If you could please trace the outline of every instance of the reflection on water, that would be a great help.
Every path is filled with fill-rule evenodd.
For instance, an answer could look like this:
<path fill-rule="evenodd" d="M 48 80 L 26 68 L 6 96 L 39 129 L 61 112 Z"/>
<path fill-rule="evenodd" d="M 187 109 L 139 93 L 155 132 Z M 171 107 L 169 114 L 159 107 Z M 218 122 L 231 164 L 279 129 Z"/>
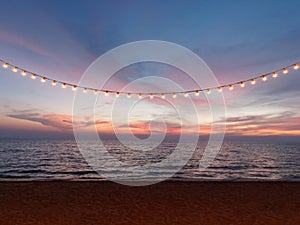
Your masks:
<path fill-rule="evenodd" d="M 300 144 L 261 144 L 230 142 L 225 142 L 221 150 L 216 158 L 204 172 L 200 172 L 198 169 L 199 160 L 205 147 L 205 142 L 199 142 L 196 150 L 193 156 L 183 169 L 174 175 L 172 179 L 181 180 L 277 180 L 300 181 Z M 92 170 L 85 161 L 81 155 L 74 140 L 0 140 L 0 179 L 61 179 L 65 180 L 82 179 L 104 179 Z M 113 157 L 129 164 L 119 169 L 130 173 L 131 165 L 143 165 L 143 163 L 156 163 L 162 160 L 175 149 L 176 142 L 168 141 L 163 143 L 156 149 L 152 151 L 135 151 L 128 149 L 116 141 L 106 141 L 105 145 Z M 147 174 L 148 178 L 155 177 L 159 172 L 160 175 L 167 174 L 173 168 L 159 168 L 158 172 L 150 172 Z M 120 171 L 112 168 L 109 172 L 117 176 Z M 111 168 L 106 159 L 103 159 L 103 167 Z"/>

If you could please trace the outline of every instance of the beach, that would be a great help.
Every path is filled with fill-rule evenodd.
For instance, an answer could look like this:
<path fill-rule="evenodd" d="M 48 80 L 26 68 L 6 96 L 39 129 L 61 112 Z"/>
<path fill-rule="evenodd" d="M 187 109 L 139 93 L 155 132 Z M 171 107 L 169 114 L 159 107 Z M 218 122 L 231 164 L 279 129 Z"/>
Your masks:
<path fill-rule="evenodd" d="M 3 181 L 0 184 L 0 224 L 6 225 L 41 224 L 172 224 L 223 225 L 228 224 L 258 225 L 262 224 L 291 225 L 300 224 L 300 216 L 299 212 L 300 202 L 300 182 L 196 182 L 168 181 L 144 187 L 133 187 L 120 185 L 112 182 L 103 181 Z"/>

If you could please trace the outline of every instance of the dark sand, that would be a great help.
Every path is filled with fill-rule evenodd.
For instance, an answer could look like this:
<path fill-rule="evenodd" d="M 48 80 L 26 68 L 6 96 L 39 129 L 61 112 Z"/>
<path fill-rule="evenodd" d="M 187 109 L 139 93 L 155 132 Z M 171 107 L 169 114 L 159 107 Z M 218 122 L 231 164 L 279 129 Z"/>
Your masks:
<path fill-rule="evenodd" d="M 232 224 L 248 225 L 267 225 L 271 224 L 286 225 L 295 225 L 300 224 L 300 182 L 291 183 L 263 182 L 238 183 L 210 182 L 195 183 L 191 182 L 167 182 L 145 187 L 129 187 L 107 182 L 0 182 L 0 225 L 47 224 L 83 224 L 87 225 L 98 224 L 187 224 L 207 225 L 214 224 L 227 225 Z"/>

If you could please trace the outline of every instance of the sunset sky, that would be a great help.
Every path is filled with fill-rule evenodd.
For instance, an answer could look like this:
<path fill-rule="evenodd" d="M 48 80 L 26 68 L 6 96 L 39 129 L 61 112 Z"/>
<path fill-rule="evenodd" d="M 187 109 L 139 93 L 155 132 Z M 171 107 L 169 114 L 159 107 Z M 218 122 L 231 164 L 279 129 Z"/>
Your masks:
<path fill-rule="evenodd" d="M 0 44 L 0 58 L 34 72 L 71 83 L 78 83 L 82 75 L 89 65 L 102 54 L 122 44 L 142 40 L 162 40 L 176 43 L 190 49 L 203 59 L 215 74 L 220 84 L 226 84 L 267 73 L 300 60 L 300 21 L 299 17 L 300 1 L 177 1 L 46 1 L 11 1 L 1 3 Z M 57 87 L 52 87 L 49 81 L 43 84 L 38 80 L 33 80 L 0 67 L 0 138 L 15 137 L 21 138 L 42 137 L 66 137 L 72 135 L 72 107 L 75 92 Z M 270 79 L 265 83 L 260 81 L 254 86 L 249 85 L 242 89 L 237 87 L 232 91 L 223 90 L 227 109 L 227 136 L 287 136 L 300 137 L 300 70 L 292 71 L 287 75 L 281 75 L 276 79 Z M 183 97 L 179 97 L 175 100 L 178 107 L 185 110 L 182 128 L 178 118 L 171 109 L 160 100 L 151 101 L 143 100 L 130 117 L 131 130 L 139 134 L 148 134 L 150 120 L 154 132 L 160 133 L 160 120 L 164 119 L 169 126 L 168 131 L 175 134 L 181 129 L 194 135 L 199 124 L 203 135 L 209 132 L 208 106 L 204 96 L 192 97 L 202 114 L 198 125 L 189 119 L 189 112 Z M 153 75 L 154 74 L 184 83 L 183 74 L 174 68 L 150 63 L 135 65 L 118 72 L 108 85 L 112 89 L 118 90 L 132 80 Z M 98 105 L 99 116 L 96 121 L 103 133 L 111 134 L 111 121 L 106 115 L 106 107 Z M 82 131 L 89 133 L 90 118 L 82 118 Z M 120 129 L 127 126 L 127 122 L 122 121 L 120 116 L 113 123 Z M 146 82 L 149 88 L 154 81 L 150 78 Z M 182 87 L 193 89 L 187 81 Z M 162 84 L 162 88 L 170 91 L 170 86 Z M 107 104 L 113 100 L 112 96 L 105 100 Z M 122 104 L 132 100 L 124 98 Z M 226 118 L 218 118 L 217 122 L 221 122 Z"/>

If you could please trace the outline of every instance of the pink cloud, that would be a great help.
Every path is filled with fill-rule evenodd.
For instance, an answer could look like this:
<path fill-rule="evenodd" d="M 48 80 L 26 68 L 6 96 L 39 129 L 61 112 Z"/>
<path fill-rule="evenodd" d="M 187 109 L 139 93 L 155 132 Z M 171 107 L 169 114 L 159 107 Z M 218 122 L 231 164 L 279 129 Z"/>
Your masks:
<path fill-rule="evenodd" d="M 20 36 L 18 36 L 7 31 L 1 30 L 0 33 L 0 38 L 1 40 L 11 44 L 16 44 L 31 51 L 36 53 L 40 55 L 47 56 L 49 55 L 49 52 L 41 47 L 27 40 Z"/>

